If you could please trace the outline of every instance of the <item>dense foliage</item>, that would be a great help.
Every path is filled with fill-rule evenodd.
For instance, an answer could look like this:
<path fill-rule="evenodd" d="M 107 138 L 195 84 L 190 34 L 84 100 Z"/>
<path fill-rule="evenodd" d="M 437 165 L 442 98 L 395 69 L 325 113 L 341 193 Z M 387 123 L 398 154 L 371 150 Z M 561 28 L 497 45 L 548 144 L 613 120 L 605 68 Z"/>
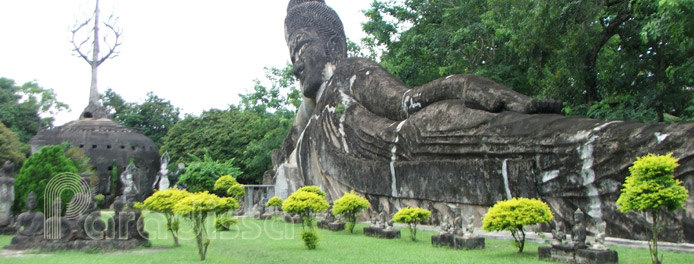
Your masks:
<path fill-rule="evenodd" d="M 170 188 L 163 191 L 157 191 L 149 197 L 143 202 L 143 208 L 152 211 L 158 212 L 164 214 L 166 221 L 166 229 L 171 232 L 175 246 L 179 246 L 178 236 L 179 224 L 179 220 L 176 214 L 174 214 L 174 207 L 177 202 L 190 195 L 187 191 L 176 188 Z"/>
<path fill-rule="evenodd" d="M 223 197 L 233 197 L 237 200 L 240 200 L 244 194 L 244 189 L 243 185 L 238 183 L 235 178 L 230 175 L 222 175 L 214 184 L 214 191 L 218 196 Z"/>
<path fill-rule="evenodd" d="M 537 199 L 521 198 L 514 198 L 514 199 L 497 202 L 493 207 L 491 207 L 483 219 L 482 229 L 489 231 L 501 231 L 503 230 L 510 231 L 515 240 L 515 244 L 519 249 L 519 253 L 522 253 L 525 243 L 525 237 L 524 226 L 542 223 L 547 223 L 553 219 L 553 215 L 548 205 L 542 201 Z"/>
<path fill-rule="evenodd" d="M 624 185 L 617 202 L 619 206 L 619 210 L 625 213 L 632 211 L 640 211 L 648 213 L 652 217 L 651 234 L 651 238 L 649 242 L 649 247 L 651 251 L 651 258 L 653 263 L 662 263 L 662 256 L 658 256 L 658 234 L 662 228 L 664 223 L 662 213 L 666 211 L 673 211 L 684 207 L 684 202 L 689 198 L 688 192 L 680 180 L 674 179 L 674 170 L 679 166 L 678 159 L 673 157 L 672 153 L 665 155 L 657 155 L 649 154 L 643 157 L 639 157 L 629 169 L 630 175 L 626 177 Z"/>
<path fill-rule="evenodd" d="M 224 213 L 230 210 L 233 210 L 239 207 L 238 203 L 235 199 L 230 197 L 226 198 L 221 198 L 206 191 L 188 195 L 176 203 L 173 208 L 174 213 L 185 217 L 191 221 L 193 225 L 193 229 L 196 239 L 198 249 L 201 260 L 205 260 L 207 249 L 211 241 L 208 238 L 205 221 L 209 213 Z"/>
<path fill-rule="evenodd" d="M 212 109 L 204 112 L 199 116 L 187 116 L 173 127 L 164 139 L 161 151 L 168 151 L 172 159 L 172 165 L 181 162 L 187 163 L 193 161 L 189 154 L 199 156 L 207 151 L 214 157 L 220 160 L 233 160 L 232 164 L 240 169 L 243 173 L 235 179 L 243 183 L 261 183 L 264 172 L 272 169 L 271 154 L 272 150 L 280 147 L 290 128 L 294 118 L 294 111 L 300 103 L 300 94 L 294 86 L 296 82 L 291 73 L 291 67 L 266 69 L 266 78 L 272 83 L 269 88 L 257 80 L 253 91 L 241 96 L 243 102 L 238 106 L 231 106 L 225 110 Z"/>
<path fill-rule="evenodd" d="M 232 161 L 221 162 L 212 160 L 209 155 L 205 155 L 205 159 L 189 163 L 183 175 L 179 179 L 179 183 L 187 188 L 191 192 L 213 191 L 215 183 L 221 176 L 228 175 L 239 175 L 241 174 L 240 170 L 232 165 Z"/>
<path fill-rule="evenodd" d="M 694 11 L 694 1 L 661 0 L 589 1 L 522 0 L 464 0 L 444 1 L 410 0 L 404 1 L 378 0 L 365 13 L 369 20 L 362 27 L 368 35 L 362 45 L 371 50 L 382 49 L 381 65 L 409 85 L 416 86 L 451 74 L 466 73 L 478 74 L 499 82 L 519 92 L 538 97 L 549 97 L 564 100 L 567 114 L 588 115 L 595 118 L 634 119 L 645 121 L 665 120 L 665 118 L 691 120 L 694 116 L 694 70 L 692 57 L 694 48 L 694 30 L 690 16 Z"/>
<path fill-rule="evenodd" d="M 52 116 L 63 110 L 68 110 L 69 108 L 66 104 L 58 101 L 53 90 L 40 87 L 36 82 L 28 82 L 18 87 L 13 80 L 5 78 L 0 78 L 0 121 L 8 128 L 15 132 L 21 141 L 27 143 L 41 129 L 53 126 L 54 119 Z M 40 115 L 46 115 L 49 117 L 44 117 Z"/>
<path fill-rule="evenodd" d="M 416 208 L 406 207 L 399 210 L 393 217 L 393 221 L 399 223 L 406 223 L 410 231 L 411 238 L 412 242 L 416 240 L 416 233 L 417 229 L 416 228 L 417 224 L 428 220 L 431 216 L 431 211 L 420 208 Z"/>
<path fill-rule="evenodd" d="M 40 150 L 25 161 L 17 176 L 15 186 L 15 199 L 13 208 L 13 212 L 18 213 L 25 209 L 25 200 L 29 193 L 33 191 L 37 196 L 36 211 L 44 212 L 44 199 L 46 187 L 51 178 L 61 173 L 79 173 L 78 169 L 75 164 L 65 153 L 68 146 L 64 144 L 55 146 L 43 146 Z M 64 205 L 68 203 L 74 194 L 72 191 L 65 191 L 61 193 L 61 199 Z"/>
<path fill-rule="evenodd" d="M 25 159 L 26 159 L 26 155 L 29 151 L 29 146 L 26 144 L 20 141 L 16 133 L 9 129 L 2 123 L 0 123 L 0 163 L 4 163 L 4 161 L 10 161 L 15 164 L 15 168 L 21 166 Z"/>
<path fill-rule="evenodd" d="M 314 185 L 309 185 L 300 188 L 296 191 L 298 192 L 302 191 L 303 192 L 307 192 L 314 193 L 318 195 L 323 198 L 325 198 L 327 194 L 318 187 Z"/>
<path fill-rule="evenodd" d="M 105 106 L 111 108 L 113 120 L 127 127 L 134 128 L 140 131 L 155 142 L 159 146 L 161 147 L 163 138 L 167 133 L 180 119 L 180 109 L 172 105 L 170 101 L 164 99 L 159 97 L 152 92 L 147 93 L 147 97 L 143 103 L 139 104 L 130 102 L 126 102 L 123 98 L 112 90 L 108 89 L 101 97 Z"/>
<path fill-rule="evenodd" d="M 369 208 L 370 204 L 368 200 L 358 195 L 353 191 L 349 193 L 346 193 L 340 198 L 335 201 L 332 210 L 332 214 L 336 216 L 340 214 L 345 221 L 347 225 L 347 229 L 352 233 L 355 225 L 356 225 L 357 216 L 360 212 Z"/>

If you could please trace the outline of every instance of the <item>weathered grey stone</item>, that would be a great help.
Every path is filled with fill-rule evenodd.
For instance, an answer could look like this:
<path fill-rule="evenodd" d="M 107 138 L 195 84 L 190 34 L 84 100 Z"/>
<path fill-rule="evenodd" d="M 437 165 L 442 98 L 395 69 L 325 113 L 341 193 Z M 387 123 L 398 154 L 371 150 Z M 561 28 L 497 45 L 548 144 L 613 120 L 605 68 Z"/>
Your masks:
<path fill-rule="evenodd" d="M 119 174 L 124 171 L 130 160 L 134 160 L 139 170 L 137 174 L 142 176 L 135 179 L 135 184 L 140 192 L 137 195 L 137 200 L 140 201 L 152 194 L 152 186 L 159 167 L 159 150 L 152 140 L 135 130 L 121 125 L 107 118 L 107 110 L 105 114 L 98 111 L 104 107 L 97 104 L 90 103 L 78 120 L 70 122 L 62 126 L 43 130 L 30 140 L 31 152 L 36 153 L 42 146 L 57 145 L 67 142 L 84 153 L 84 155 L 90 158 L 90 165 L 94 166 L 95 171 L 99 179 L 95 192 L 106 196 L 106 204 L 112 203 L 116 196 L 121 195 L 123 190 L 115 188 L 112 184 L 113 170 L 117 170 Z"/>
<path fill-rule="evenodd" d="M 11 213 L 11 208 L 14 202 L 14 186 L 15 180 L 7 175 L 0 175 L 0 228 L 6 227 L 10 225 L 12 216 Z"/>
<path fill-rule="evenodd" d="M 555 247 L 538 247 L 538 251 L 539 259 L 544 260 L 551 260 L 560 262 L 577 263 L 588 263 L 592 264 L 613 263 L 618 263 L 618 254 L 616 251 L 608 249 L 601 250 L 591 249 L 563 250 Z"/>
<path fill-rule="evenodd" d="M 317 227 L 323 229 L 329 230 L 335 232 L 341 231 L 345 229 L 345 222 L 335 221 L 322 220 L 317 222 Z"/>
<path fill-rule="evenodd" d="M 540 198 L 550 205 L 558 221 L 570 222 L 574 211 L 579 207 L 587 213 L 586 226 L 590 232 L 606 218 L 606 235 L 636 239 L 647 239 L 647 220 L 639 214 L 621 214 L 615 204 L 629 167 L 636 157 L 651 153 L 672 153 L 681 160 L 674 176 L 685 183 L 690 195 L 694 195 L 694 132 L 694 123 L 654 124 L 598 120 L 554 114 L 561 105 L 551 100 L 538 101 L 513 92 L 494 82 L 478 76 L 455 75 L 410 89 L 374 62 L 360 58 L 349 58 L 325 39 L 340 39 L 341 26 L 334 26 L 332 31 L 319 31 L 308 23 L 294 23 L 300 12 L 330 16 L 332 22 L 336 16 L 324 3 L 314 2 L 297 5 L 288 12 L 286 34 L 294 69 L 306 98 L 281 149 L 273 156 L 278 173 L 275 180 L 277 193 L 291 193 L 303 185 L 316 185 L 326 192 L 328 201 L 338 199 L 343 193 L 353 190 L 362 194 L 372 203 L 372 208 L 382 206 L 392 212 L 405 206 L 415 206 L 432 210 L 435 216 L 452 215 L 450 206 L 473 212 L 480 218 L 487 208 L 499 201 L 514 197 Z M 678 212 L 667 215 L 661 240 L 694 242 L 694 222 L 689 215 Z M 694 210 L 694 199 L 690 198 L 684 208 L 688 211 Z"/>
<path fill-rule="evenodd" d="M 475 249 L 484 249 L 485 247 L 485 238 L 483 237 L 477 237 L 473 236 L 467 237 L 457 237 L 456 235 L 455 239 L 455 243 L 456 249 L 474 250 Z"/>
<path fill-rule="evenodd" d="M 391 239 L 400 238 L 401 236 L 400 230 L 395 229 L 391 229 L 389 230 L 378 227 L 366 227 L 363 229 L 363 233 L 368 236 L 376 237 L 380 238 Z"/>

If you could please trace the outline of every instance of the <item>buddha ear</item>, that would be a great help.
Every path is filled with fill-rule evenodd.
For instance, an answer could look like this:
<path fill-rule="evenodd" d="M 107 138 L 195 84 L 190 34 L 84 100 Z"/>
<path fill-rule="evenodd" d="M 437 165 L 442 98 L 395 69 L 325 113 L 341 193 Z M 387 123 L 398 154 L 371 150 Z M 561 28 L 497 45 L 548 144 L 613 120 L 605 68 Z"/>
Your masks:
<path fill-rule="evenodd" d="M 336 60 L 336 59 L 341 57 L 341 52 L 344 52 L 345 48 L 343 47 L 342 47 L 344 42 L 340 37 L 336 36 L 332 36 L 327 42 L 326 46 L 327 44 L 326 50 L 328 53 L 328 57 L 332 60 Z"/>

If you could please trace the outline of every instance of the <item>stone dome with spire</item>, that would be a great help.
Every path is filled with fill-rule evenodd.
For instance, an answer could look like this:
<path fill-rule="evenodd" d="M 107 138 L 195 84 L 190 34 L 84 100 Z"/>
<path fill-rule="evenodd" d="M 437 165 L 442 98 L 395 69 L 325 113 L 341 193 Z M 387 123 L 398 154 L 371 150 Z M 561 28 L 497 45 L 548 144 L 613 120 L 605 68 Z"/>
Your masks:
<path fill-rule="evenodd" d="M 149 138 L 137 131 L 119 124 L 108 118 L 109 112 L 100 102 L 90 99 L 90 102 L 80 116 L 79 120 L 69 122 L 61 126 L 42 130 L 34 137 L 29 142 L 32 154 L 39 151 L 41 147 L 49 145 L 57 145 L 67 142 L 84 153 L 90 159 L 90 163 L 94 168 L 99 179 L 96 188 L 96 193 L 103 194 L 107 197 L 107 201 L 112 201 L 117 196 L 121 195 L 123 191 L 118 177 L 128 165 L 131 159 L 139 170 L 135 177 L 135 183 L 139 192 L 136 198 L 141 201 L 152 193 L 152 185 L 159 168 L 159 150 L 157 145 Z"/>

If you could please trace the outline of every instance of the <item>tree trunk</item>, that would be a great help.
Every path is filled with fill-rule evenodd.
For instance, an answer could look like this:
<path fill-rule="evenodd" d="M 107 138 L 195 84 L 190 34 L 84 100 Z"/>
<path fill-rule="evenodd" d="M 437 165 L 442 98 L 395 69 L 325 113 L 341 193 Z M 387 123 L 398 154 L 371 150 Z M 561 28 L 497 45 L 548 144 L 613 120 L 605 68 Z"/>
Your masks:
<path fill-rule="evenodd" d="M 97 69 L 99 65 L 99 18 L 99 0 L 96 0 L 96 5 L 94 19 L 94 29 L 93 27 L 94 34 L 94 38 L 92 54 L 92 60 L 89 62 L 91 67 L 91 80 L 89 102 L 90 104 L 94 103 L 95 105 L 99 100 L 99 95 L 97 87 Z"/>

